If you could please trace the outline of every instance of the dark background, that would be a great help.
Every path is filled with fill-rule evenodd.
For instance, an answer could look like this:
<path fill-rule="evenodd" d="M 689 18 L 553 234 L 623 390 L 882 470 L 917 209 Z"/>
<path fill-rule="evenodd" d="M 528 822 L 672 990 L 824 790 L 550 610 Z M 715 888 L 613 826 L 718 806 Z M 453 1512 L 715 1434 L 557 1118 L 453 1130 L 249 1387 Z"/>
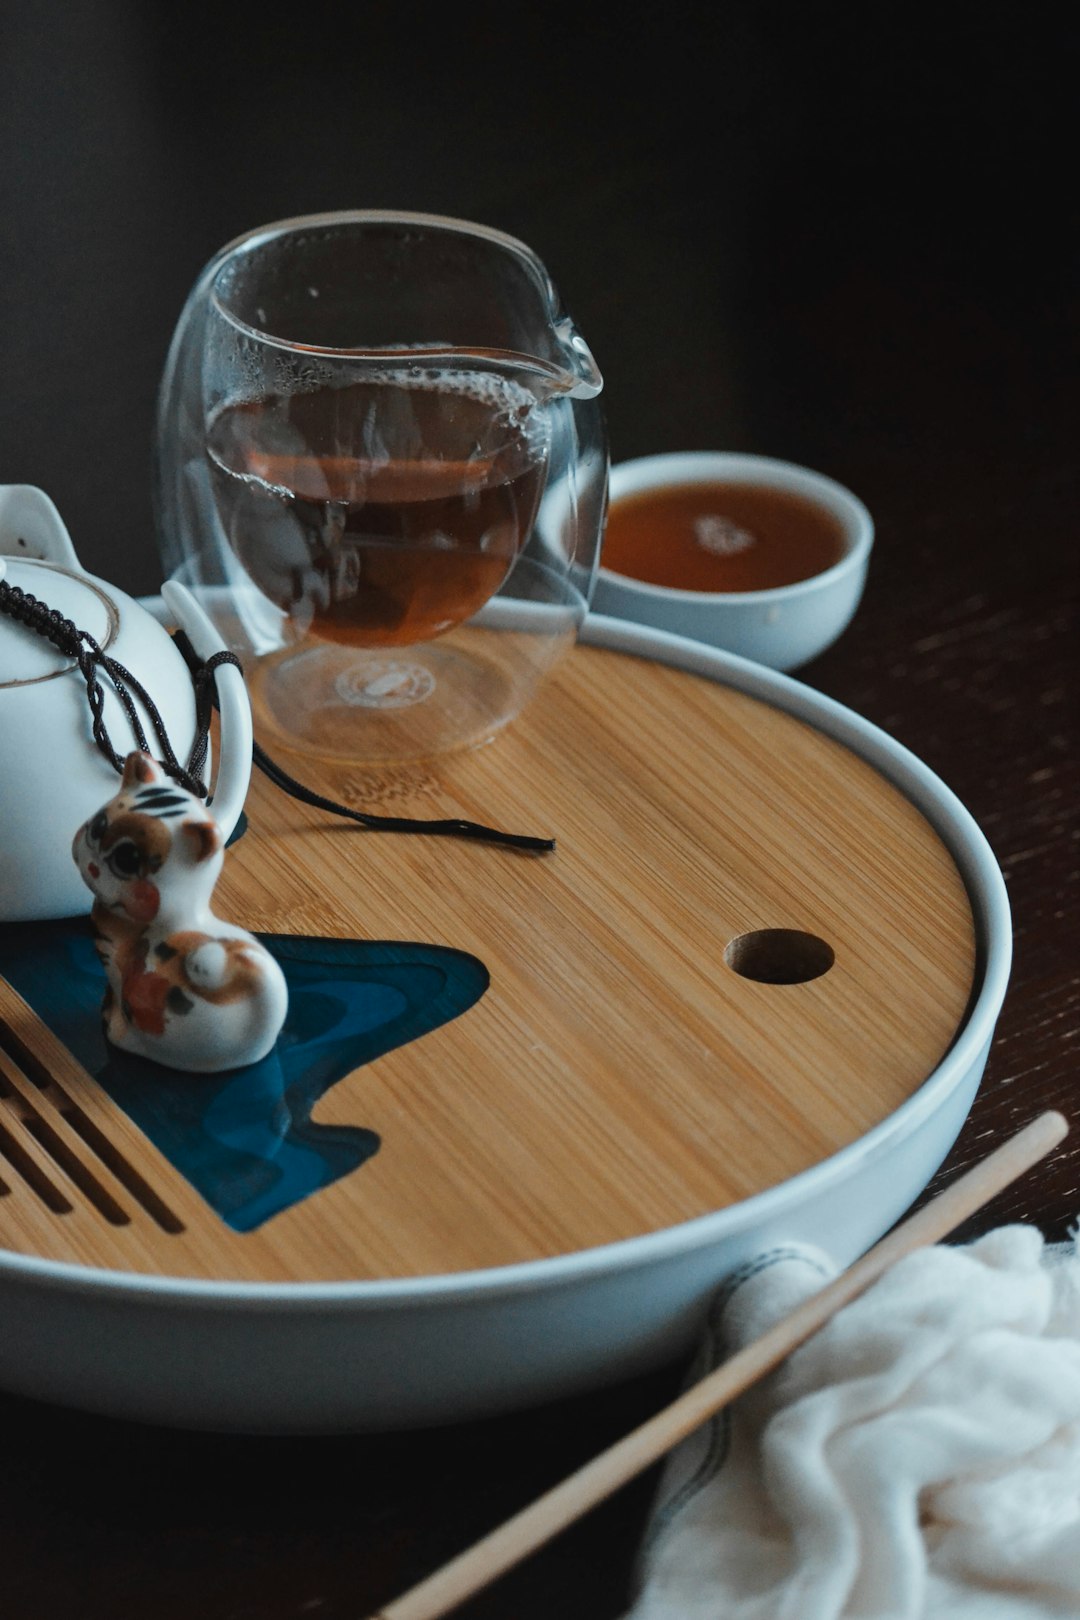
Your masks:
<path fill-rule="evenodd" d="M 980 1095 L 940 1183 L 1044 1105 L 1077 1113 L 1076 389 L 1075 38 L 1047 26 L 1050 8 L 768 5 L 565 7 L 478 3 L 463 7 L 120 3 L 0 6 L 0 481 L 39 483 L 56 499 L 86 567 L 137 593 L 160 585 L 149 477 L 156 387 L 175 320 L 202 264 L 231 236 L 287 215 L 354 206 L 418 209 L 467 217 L 523 237 L 544 261 L 602 368 L 613 460 L 674 448 L 744 449 L 796 460 L 848 482 L 874 512 L 878 535 L 864 605 L 845 637 L 799 676 L 884 727 L 944 777 L 984 827 L 1008 880 L 1016 938 L 1015 971 Z M 650 1378 L 536 1412 L 430 1434 L 278 1441 L 179 1435 L 2 1400 L 5 1464 L 0 1533 L 0 1615 L 6 1620 L 361 1618 L 651 1412 L 677 1385 L 678 1367 Z M 614 1620 L 623 1613 L 652 1481 L 645 1478 L 460 1612 L 474 1617 Z M 1061 1239 L 1080 1211 L 1077 1146 L 1068 1144 L 1048 1168 L 985 1212 L 982 1225 L 1022 1217 Z"/>
<path fill-rule="evenodd" d="M 613 460 L 681 447 L 746 449 L 788 457 L 859 482 L 869 503 L 902 495 L 908 531 L 940 517 L 940 476 L 961 456 L 974 478 L 1046 441 L 1073 442 L 1065 410 L 1075 334 L 1064 307 L 1077 271 L 1062 234 L 1073 208 L 1075 55 L 1017 8 L 943 7 L 930 27 L 906 6 L 722 5 L 609 8 L 474 4 L 464 7 L 123 3 L 45 4 L 3 6 L 4 94 L 0 101 L 3 322 L 0 333 L 0 473 L 7 482 L 38 482 L 54 496 L 87 567 L 147 592 L 160 584 L 150 502 L 150 450 L 156 390 L 172 328 L 202 264 L 228 239 L 268 220 L 339 207 L 411 208 L 468 217 L 523 237 L 545 262 L 603 369 Z M 973 390 L 994 409 L 972 413 Z"/>

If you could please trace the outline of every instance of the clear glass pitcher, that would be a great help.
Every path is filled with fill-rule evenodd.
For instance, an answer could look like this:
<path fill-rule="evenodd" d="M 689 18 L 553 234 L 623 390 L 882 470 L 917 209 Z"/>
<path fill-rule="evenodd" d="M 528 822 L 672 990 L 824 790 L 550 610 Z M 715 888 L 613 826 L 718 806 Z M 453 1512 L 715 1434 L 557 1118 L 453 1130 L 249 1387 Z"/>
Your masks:
<path fill-rule="evenodd" d="M 161 383 L 156 450 L 156 516 L 165 574 L 188 586 L 245 668 L 259 737 L 269 746 L 352 764 L 421 759 L 488 740 L 523 708 L 554 663 L 573 645 L 592 597 L 605 514 L 608 456 L 597 367 L 537 256 L 523 243 L 479 224 L 419 214 L 357 210 L 293 219 L 256 229 L 224 246 L 203 270 L 179 319 Z"/>

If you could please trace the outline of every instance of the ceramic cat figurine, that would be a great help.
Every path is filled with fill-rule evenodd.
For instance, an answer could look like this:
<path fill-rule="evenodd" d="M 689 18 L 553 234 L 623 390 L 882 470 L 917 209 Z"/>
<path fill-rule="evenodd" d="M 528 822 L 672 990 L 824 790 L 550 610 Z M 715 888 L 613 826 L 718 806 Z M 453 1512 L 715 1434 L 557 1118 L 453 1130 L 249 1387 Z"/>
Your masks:
<path fill-rule="evenodd" d="M 210 902 L 224 859 L 222 832 L 205 804 L 171 780 L 149 755 L 134 751 L 126 759 L 119 793 L 77 830 L 72 852 L 82 878 L 96 898 L 91 913 L 96 946 L 109 980 L 102 1010 L 106 1035 L 118 1047 L 182 1071 L 215 1072 L 255 1063 L 273 1048 L 287 1011 L 287 988 L 279 964 L 251 934 L 214 916 Z"/>

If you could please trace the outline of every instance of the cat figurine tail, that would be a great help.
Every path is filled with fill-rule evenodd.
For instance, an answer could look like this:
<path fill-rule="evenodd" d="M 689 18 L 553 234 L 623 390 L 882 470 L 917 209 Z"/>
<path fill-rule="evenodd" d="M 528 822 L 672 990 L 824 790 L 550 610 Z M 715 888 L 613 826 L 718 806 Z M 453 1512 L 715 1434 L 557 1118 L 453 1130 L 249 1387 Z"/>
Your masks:
<path fill-rule="evenodd" d="M 77 830 L 71 851 L 83 879 L 95 897 L 91 915 L 96 948 L 108 977 L 103 1007 L 104 1032 L 113 1045 L 178 1070 L 207 1073 L 242 1067 L 260 1061 L 273 1048 L 285 1020 L 289 995 L 279 963 L 253 935 L 214 916 L 211 899 L 224 862 L 224 842 L 218 825 L 204 803 L 174 782 L 149 755 L 136 751 L 127 756 L 118 793 Z"/>

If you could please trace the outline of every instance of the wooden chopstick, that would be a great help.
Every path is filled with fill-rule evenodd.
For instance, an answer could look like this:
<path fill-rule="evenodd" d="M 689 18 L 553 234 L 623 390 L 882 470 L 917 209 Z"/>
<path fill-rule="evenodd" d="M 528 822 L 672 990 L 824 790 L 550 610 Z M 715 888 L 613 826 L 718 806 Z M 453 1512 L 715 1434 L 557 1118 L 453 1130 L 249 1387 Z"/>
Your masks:
<path fill-rule="evenodd" d="M 1068 1123 L 1061 1114 L 1050 1110 L 1037 1118 L 871 1248 L 837 1278 L 655 1415 L 461 1554 L 376 1613 L 368 1620 L 438 1620 L 548 1541 L 666 1453 L 702 1423 L 771 1370 L 904 1255 L 939 1241 L 1056 1147 L 1068 1133 Z"/>

